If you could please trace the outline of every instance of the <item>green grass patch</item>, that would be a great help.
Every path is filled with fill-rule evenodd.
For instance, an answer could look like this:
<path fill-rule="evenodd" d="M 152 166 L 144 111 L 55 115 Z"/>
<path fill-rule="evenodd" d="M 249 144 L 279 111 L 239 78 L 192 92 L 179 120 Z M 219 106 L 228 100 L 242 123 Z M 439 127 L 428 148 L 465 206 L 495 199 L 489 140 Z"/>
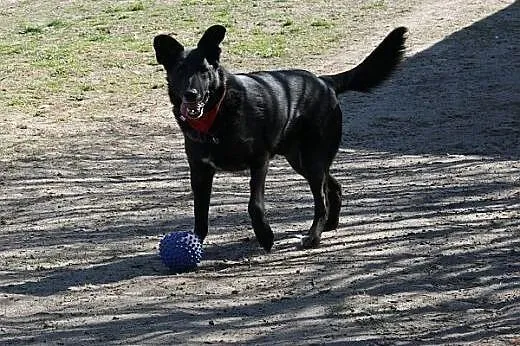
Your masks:
<path fill-rule="evenodd" d="M 39 34 L 43 33 L 43 29 L 41 26 L 31 25 L 27 25 L 18 32 L 23 35 L 28 34 Z"/>
<path fill-rule="evenodd" d="M 134 11 L 132 12 L 139 11 L 143 11 L 145 10 L 145 6 L 142 1 L 137 1 L 137 2 L 130 4 L 128 8 L 129 11 Z"/>
<path fill-rule="evenodd" d="M 247 40 L 237 42 L 229 47 L 229 52 L 243 58 L 254 57 L 254 56 L 264 58 L 282 57 L 287 49 L 287 43 L 285 35 L 282 33 L 271 33 L 264 31 L 260 28 L 255 28 Z"/>
<path fill-rule="evenodd" d="M 187 47 L 195 45 L 206 28 L 217 23 L 227 26 L 228 32 L 223 44 L 223 64 L 233 70 L 247 71 L 280 66 L 305 67 L 306 57 L 313 55 L 327 55 L 339 46 L 341 39 L 346 41 L 353 16 L 362 15 L 363 20 L 369 20 L 372 13 L 382 13 L 386 8 L 386 2 L 381 0 L 366 2 L 330 5 L 328 0 L 311 0 L 303 2 L 276 0 L 255 1 L 237 0 L 185 0 L 169 2 L 151 0 L 131 1 L 67 1 L 49 0 L 35 5 L 31 2 L 17 2 L 11 6 L 9 16 L 5 16 L 0 39 L 0 89 L 0 109 L 16 108 L 23 111 L 32 112 L 50 99 L 72 105 L 109 94 L 118 99 L 141 98 L 164 84 L 164 74 L 156 64 L 152 44 L 153 37 L 159 33 L 170 32 Z"/>
<path fill-rule="evenodd" d="M 385 0 L 377 0 L 373 1 L 366 1 L 368 2 L 364 4 L 361 9 L 365 11 L 368 10 L 382 10 L 386 9 L 388 5 L 387 4 Z"/>
<path fill-rule="evenodd" d="M 333 24 L 331 21 L 323 19 L 318 19 L 313 21 L 312 21 L 310 25 L 313 27 L 317 28 L 321 28 L 328 29 L 332 28 Z"/>
<path fill-rule="evenodd" d="M 46 25 L 49 28 L 64 28 L 68 26 L 66 22 L 62 20 L 58 19 L 54 19 Z"/>
<path fill-rule="evenodd" d="M 136 1 L 130 3 L 126 5 L 116 4 L 118 5 L 110 5 L 103 9 L 103 12 L 109 14 L 117 14 L 123 12 L 133 12 L 142 11 L 146 10 L 146 6 L 144 2 L 142 1 Z"/>

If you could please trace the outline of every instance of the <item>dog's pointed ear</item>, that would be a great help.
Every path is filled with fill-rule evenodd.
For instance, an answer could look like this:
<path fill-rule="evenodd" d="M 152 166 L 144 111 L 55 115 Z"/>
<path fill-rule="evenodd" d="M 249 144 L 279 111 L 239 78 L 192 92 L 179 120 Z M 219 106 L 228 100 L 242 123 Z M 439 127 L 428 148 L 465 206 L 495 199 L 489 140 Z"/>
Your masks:
<path fill-rule="evenodd" d="M 201 38 L 198 43 L 197 48 L 201 50 L 204 56 L 209 63 L 215 66 L 218 64 L 220 57 L 221 50 L 219 46 L 223 40 L 225 36 L 226 30 L 224 26 L 220 25 L 213 25 L 207 29 Z"/>
<path fill-rule="evenodd" d="M 167 68 L 175 63 L 178 59 L 180 55 L 184 50 L 184 47 L 175 39 L 168 35 L 162 34 L 155 37 L 153 43 L 156 55 L 157 62 Z"/>

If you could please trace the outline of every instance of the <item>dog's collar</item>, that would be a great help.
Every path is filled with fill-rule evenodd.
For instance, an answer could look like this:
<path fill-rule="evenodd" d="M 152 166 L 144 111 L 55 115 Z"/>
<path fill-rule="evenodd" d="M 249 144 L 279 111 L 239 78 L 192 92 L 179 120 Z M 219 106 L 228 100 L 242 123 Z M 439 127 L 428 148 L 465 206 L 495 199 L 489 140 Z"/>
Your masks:
<path fill-rule="evenodd" d="M 197 131 L 203 134 L 209 134 L 209 130 L 210 130 L 214 122 L 215 121 L 221 105 L 226 95 L 226 87 L 224 84 L 222 95 L 218 102 L 216 103 L 214 107 L 207 112 L 198 118 L 193 118 L 187 117 L 181 114 L 177 116 L 180 120 L 188 124 L 192 128 Z"/>

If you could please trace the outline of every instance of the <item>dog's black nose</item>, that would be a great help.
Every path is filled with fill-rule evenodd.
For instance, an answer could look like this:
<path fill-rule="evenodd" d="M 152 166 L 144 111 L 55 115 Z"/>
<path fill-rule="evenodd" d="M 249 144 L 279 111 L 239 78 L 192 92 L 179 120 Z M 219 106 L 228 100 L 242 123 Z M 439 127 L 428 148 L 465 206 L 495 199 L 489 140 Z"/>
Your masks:
<path fill-rule="evenodd" d="M 196 89 L 189 89 L 184 93 L 184 97 L 186 101 L 191 102 L 195 102 L 197 99 L 198 93 Z"/>

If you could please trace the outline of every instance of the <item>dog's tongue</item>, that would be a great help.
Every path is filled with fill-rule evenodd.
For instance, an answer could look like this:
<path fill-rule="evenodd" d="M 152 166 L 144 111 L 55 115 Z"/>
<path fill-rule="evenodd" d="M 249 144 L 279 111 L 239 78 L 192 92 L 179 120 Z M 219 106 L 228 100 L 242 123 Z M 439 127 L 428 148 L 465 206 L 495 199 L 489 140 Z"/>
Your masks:
<path fill-rule="evenodd" d="M 186 118 L 197 118 L 201 116 L 203 109 L 198 103 L 190 102 L 182 102 L 180 110 L 181 111 L 181 115 Z"/>

